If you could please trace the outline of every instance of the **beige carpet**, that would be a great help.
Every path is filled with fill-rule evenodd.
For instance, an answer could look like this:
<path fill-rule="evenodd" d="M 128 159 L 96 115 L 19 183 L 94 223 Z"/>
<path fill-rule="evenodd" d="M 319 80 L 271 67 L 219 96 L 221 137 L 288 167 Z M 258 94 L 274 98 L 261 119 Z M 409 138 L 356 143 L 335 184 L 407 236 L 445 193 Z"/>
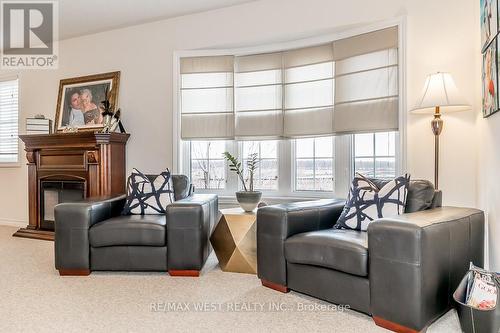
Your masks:
<path fill-rule="evenodd" d="M 340 312 L 333 309 L 316 310 L 304 307 L 329 304 L 294 292 L 283 294 L 260 286 L 259 281 L 255 275 L 225 273 L 220 270 L 214 256 L 210 258 L 200 278 L 175 278 L 162 273 L 93 273 L 88 277 L 59 277 L 54 267 L 53 242 L 10 237 L 15 228 L 1 226 L 0 231 L 0 332 L 77 332 L 84 331 L 107 332 L 164 332 L 168 331 L 189 332 L 261 332 L 276 331 L 299 332 L 386 332 L 375 326 L 370 317 L 353 311 Z M 451 311 L 430 327 L 428 332 L 460 332 L 456 311 Z"/>

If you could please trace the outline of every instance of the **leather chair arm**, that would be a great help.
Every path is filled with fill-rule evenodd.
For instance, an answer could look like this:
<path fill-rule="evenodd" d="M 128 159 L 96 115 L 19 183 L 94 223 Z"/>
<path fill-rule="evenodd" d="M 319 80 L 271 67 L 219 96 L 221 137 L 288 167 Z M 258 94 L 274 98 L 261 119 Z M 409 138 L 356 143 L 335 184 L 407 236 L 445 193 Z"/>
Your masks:
<path fill-rule="evenodd" d="M 374 317 L 395 323 L 419 331 L 423 329 L 452 306 L 453 302 L 451 295 L 468 269 L 470 261 L 482 267 L 484 254 L 484 213 L 476 209 L 449 207 L 440 207 L 433 209 L 406 214 L 393 218 L 384 218 L 370 224 L 368 228 L 370 294 L 371 298 L 371 312 Z"/>
<path fill-rule="evenodd" d="M 320 200 L 286 204 L 269 206 L 258 209 L 257 214 L 257 249 L 258 277 L 267 281 L 284 286 L 287 286 L 286 267 L 286 263 L 284 255 L 284 243 L 287 238 L 293 235 L 304 232 L 332 228 L 340 215 L 345 204 L 344 200 L 335 199 L 331 200 Z"/>
<path fill-rule="evenodd" d="M 218 203 L 218 199 L 217 195 L 207 194 L 195 194 L 184 199 L 175 202 L 167 206 L 166 211 L 167 239 L 167 265 L 169 270 L 201 270 L 209 254 L 211 249 L 209 241 L 210 234 L 215 224 L 219 217 Z"/>
<path fill-rule="evenodd" d="M 55 263 L 56 269 L 86 269 L 90 269 L 89 264 L 89 246 L 88 231 L 91 226 L 97 223 L 121 214 L 126 198 L 125 194 L 117 197 L 97 198 L 81 202 L 71 203 L 62 203 L 55 206 Z"/>

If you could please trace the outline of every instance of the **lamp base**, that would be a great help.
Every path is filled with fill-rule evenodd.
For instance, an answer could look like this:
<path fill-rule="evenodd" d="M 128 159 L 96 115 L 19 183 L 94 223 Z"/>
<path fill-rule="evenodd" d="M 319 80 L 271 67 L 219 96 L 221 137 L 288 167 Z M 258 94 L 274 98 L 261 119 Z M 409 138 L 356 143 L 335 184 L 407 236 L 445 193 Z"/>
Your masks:
<path fill-rule="evenodd" d="M 441 115 L 439 106 L 436 106 L 433 120 L 431 121 L 431 125 L 432 131 L 434 135 L 434 157 L 435 161 L 434 176 L 434 185 L 436 190 L 438 189 L 439 173 L 439 137 L 442 131 L 444 124 L 443 120 L 441 119 Z"/>

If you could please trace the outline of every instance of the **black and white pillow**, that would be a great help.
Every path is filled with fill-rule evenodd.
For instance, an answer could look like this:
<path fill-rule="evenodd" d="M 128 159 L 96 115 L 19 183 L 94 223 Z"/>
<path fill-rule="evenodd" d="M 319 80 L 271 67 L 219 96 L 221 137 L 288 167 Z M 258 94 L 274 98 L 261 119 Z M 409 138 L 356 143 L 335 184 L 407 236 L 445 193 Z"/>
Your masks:
<path fill-rule="evenodd" d="M 360 174 L 356 173 L 350 190 L 348 199 L 343 211 L 336 224 L 335 227 L 362 231 L 366 231 L 370 223 L 379 218 L 398 215 L 404 213 L 410 176 L 408 174 L 395 178 L 380 188 L 372 181 Z"/>
<path fill-rule="evenodd" d="M 127 183 L 127 198 L 123 213 L 128 214 L 146 215 L 147 214 L 164 214 L 167 206 L 174 201 L 174 195 L 170 171 L 167 169 L 156 177 L 154 180 L 150 179 L 144 174 L 136 169 L 133 169 L 132 173 L 129 177 Z"/>

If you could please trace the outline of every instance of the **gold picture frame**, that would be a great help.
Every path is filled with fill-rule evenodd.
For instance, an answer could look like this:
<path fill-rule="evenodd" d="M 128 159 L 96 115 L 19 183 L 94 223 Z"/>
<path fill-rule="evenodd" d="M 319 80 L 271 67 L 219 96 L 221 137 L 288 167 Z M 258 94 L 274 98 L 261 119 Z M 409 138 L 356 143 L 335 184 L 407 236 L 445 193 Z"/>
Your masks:
<path fill-rule="evenodd" d="M 105 100 L 106 91 L 110 90 L 110 103 L 116 107 L 118 99 L 120 76 L 120 71 L 106 73 L 65 79 L 60 80 L 55 121 L 54 122 L 54 132 L 95 131 L 103 128 L 101 112 L 99 106 L 101 102 Z"/>

